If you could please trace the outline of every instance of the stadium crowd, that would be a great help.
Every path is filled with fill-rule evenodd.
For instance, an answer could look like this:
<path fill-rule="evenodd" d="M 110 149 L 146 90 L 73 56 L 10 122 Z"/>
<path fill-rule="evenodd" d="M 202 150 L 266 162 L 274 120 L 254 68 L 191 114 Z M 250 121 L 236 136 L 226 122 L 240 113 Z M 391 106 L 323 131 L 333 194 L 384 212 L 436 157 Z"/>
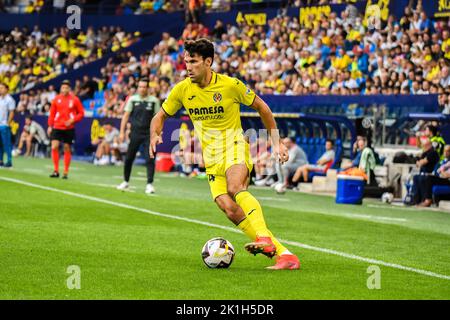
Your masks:
<path fill-rule="evenodd" d="M 132 44 L 139 40 L 139 33 L 126 33 L 119 27 L 104 27 L 96 31 L 90 27 L 86 32 L 80 31 L 70 31 L 66 28 L 55 29 L 50 33 L 43 32 L 36 26 L 31 30 L 16 27 L 9 33 L 0 33 L 0 42 L 2 46 L 0 50 L 0 82 L 8 84 L 11 93 L 25 91 L 40 83 L 99 59 L 108 52 L 115 52 Z"/>
<path fill-rule="evenodd" d="M 176 39 L 165 32 L 160 42 L 150 51 L 140 57 L 129 53 L 109 62 L 102 70 L 102 79 L 85 79 L 78 81 L 75 87 L 75 93 L 79 94 L 82 87 L 96 82 L 98 89 L 104 88 L 104 102 L 99 113 L 105 116 L 120 117 L 125 97 L 134 92 L 135 80 L 142 76 L 149 76 L 152 94 L 165 99 L 171 87 L 186 75 L 183 58 L 182 47 L 184 40 L 210 36 L 215 42 L 217 52 L 213 67 L 217 72 L 240 78 L 250 87 L 260 94 L 290 95 L 329 94 L 345 95 L 402 94 L 440 94 L 439 100 L 443 110 L 448 110 L 450 87 L 450 33 L 447 21 L 433 21 L 422 11 L 406 7 L 402 18 L 396 19 L 391 15 L 380 30 L 364 26 L 362 16 L 351 16 L 351 11 L 345 10 L 339 16 L 332 12 L 329 16 L 322 15 L 316 19 L 310 18 L 310 24 L 302 27 L 296 17 L 279 16 L 269 21 L 267 27 L 242 23 L 238 25 L 225 25 L 220 21 L 210 30 L 201 24 L 188 23 L 180 38 Z M 62 42 L 66 52 L 66 68 L 74 67 L 86 59 L 94 59 L 95 53 L 83 58 L 84 49 L 78 47 L 70 48 L 70 44 L 86 42 L 91 37 L 82 33 L 74 39 L 64 42 L 62 30 L 54 33 L 52 39 L 57 43 Z M 38 76 L 33 74 L 34 69 L 44 80 L 56 72 L 50 72 L 48 63 L 40 57 L 31 68 L 16 68 L 26 71 L 25 76 L 14 79 L 23 81 L 19 88 L 28 89 Z M 105 37 L 112 50 L 118 49 L 124 42 L 117 39 L 117 32 L 101 29 L 96 35 L 92 29 L 89 34 L 95 39 Z M 16 59 L 20 65 L 29 66 L 33 61 L 28 58 L 22 58 L 10 51 L 9 55 L 2 55 L 2 59 Z M 23 96 L 23 100 L 42 101 L 47 92 L 34 92 Z M 105 50 L 105 43 L 93 40 L 90 45 Z M 28 38 L 18 30 L 11 32 L 23 41 Z M 59 59 L 50 61 L 50 66 L 57 70 Z M 77 60 L 67 53 L 73 50 L 80 56 Z M 132 36 L 121 33 L 121 39 L 126 42 Z M 29 111 L 40 110 L 45 112 L 45 108 L 29 107 Z M 0 64 L 0 72 L 5 69 L 4 64 Z M 7 46 L 1 50 L 13 50 Z M 26 56 L 28 50 L 19 54 Z"/>

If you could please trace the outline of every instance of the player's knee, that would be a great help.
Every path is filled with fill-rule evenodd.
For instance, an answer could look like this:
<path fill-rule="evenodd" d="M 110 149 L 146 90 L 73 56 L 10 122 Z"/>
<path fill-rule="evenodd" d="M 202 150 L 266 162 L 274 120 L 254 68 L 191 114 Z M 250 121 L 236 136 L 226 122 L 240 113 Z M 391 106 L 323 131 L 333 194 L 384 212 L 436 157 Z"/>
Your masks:
<path fill-rule="evenodd" d="M 227 191 L 228 195 L 232 198 L 234 198 L 234 197 L 237 193 L 241 191 L 246 190 L 246 186 L 242 184 L 234 184 L 232 185 L 228 185 L 227 187 Z"/>
<path fill-rule="evenodd" d="M 226 200 L 221 197 L 216 198 L 216 202 L 218 206 L 223 212 L 227 214 L 228 217 L 230 217 L 235 215 L 237 210 L 237 204 L 233 201 L 230 199 Z"/>

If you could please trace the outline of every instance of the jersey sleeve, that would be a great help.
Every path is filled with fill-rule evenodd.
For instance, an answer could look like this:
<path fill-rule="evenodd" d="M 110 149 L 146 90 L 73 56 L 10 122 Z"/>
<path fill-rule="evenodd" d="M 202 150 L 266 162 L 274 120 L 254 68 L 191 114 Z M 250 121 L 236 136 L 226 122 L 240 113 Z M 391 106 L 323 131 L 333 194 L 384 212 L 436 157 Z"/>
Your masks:
<path fill-rule="evenodd" d="M 233 88 L 236 95 L 236 98 L 238 102 L 247 106 L 251 106 L 256 98 L 256 94 L 241 81 L 235 78 L 233 78 Z"/>
<path fill-rule="evenodd" d="M 178 110 L 182 107 L 183 94 L 183 90 L 182 83 L 178 83 L 178 84 L 174 86 L 169 95 L 162 105 L 162 109 L 170 116 L 172 116 L 176 114 Z"/>
<path fill-rule="evenodd" d="M 54 123 L 54 119 L 56 114 L 56 96 L 52 101 L 49 113 L 48 121 L 48 125 L 49 127 L 53 127 Z"/>
<path fill-rule="evenodd" d="M 127 112 L 131 113 L 133 109 L 132 100 L 133 100 L 131 96 L 128 96 L 125 102 L 125 104 L 124 111 Z"/>

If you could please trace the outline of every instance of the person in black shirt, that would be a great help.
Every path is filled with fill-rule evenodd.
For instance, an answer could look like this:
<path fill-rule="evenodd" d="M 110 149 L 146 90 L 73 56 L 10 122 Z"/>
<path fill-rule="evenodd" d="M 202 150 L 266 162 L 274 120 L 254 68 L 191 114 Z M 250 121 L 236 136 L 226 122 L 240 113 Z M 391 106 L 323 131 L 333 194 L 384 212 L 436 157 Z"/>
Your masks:
<path fill-rule="evenodd" d="M 416 162 L 416 166 L 420 169 L 420 174 L 413 176 L 413 185 L 412 189 L 413 199 L 414 204 L 420 204 L 423 198 L 422 189 L 418 187 L 423 184 L 427 176 L 431 174 L 434 170 L 440 159 L 439 154 L 434 149 L 430 140 L 426 138 L 422 141 L 423 152 Z"/>
<path fill-rule="evenodd" d="M 160 101 L 155 97 L 149 94 L 149 80 L 143 77 L 138 83 L 137 94 L 129 97 L 126 102 L 124 110 L 125 112 L 121 122 L 119 141 L 124 142 L 126 125 L 129 119 L 131 123 L 130 141 L 126 157 L 124 168 L 124 181 L 116 188 L 123 191 L 128 189 L 132 166 L 139 148 L 143 145 L 143 150 L 147 171 L 147 184 L 145 193 L 150 194 L 156 192 L 152 184 L 155 170 L 155 159 L 149 157 L 150 129 L 150 123 L 153 117 L 160 109 Z"/>

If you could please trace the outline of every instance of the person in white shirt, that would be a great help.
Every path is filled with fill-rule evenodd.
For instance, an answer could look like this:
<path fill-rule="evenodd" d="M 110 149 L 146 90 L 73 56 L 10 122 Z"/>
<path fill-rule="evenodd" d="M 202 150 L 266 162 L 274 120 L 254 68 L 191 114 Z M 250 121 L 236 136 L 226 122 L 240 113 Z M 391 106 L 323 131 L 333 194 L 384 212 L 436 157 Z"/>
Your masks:
<path fill-rule="evenodd" d="M 278 179 L 278 183 L 286 187 L 288 183 L 289 177 L 295 173 L 297 168 L 306 164 L 308 164 L 308 160 L 307 156 L 301 147 L 296 144 L 291 138 L 284 138 L 282 142 L 288 148 L 289 156 L 289 160 L 285 162 L 282 166 L 276 164 L 276 168 Z"/>
<path fill-rule="evenodd" d="M 16 157 L 22 153 L 24 143 L 26 148 L 25 156 L 31 156 L 31 149 L 33 142 L 49 146 L 50 142 L 47 136 L 46 132 L 40 124 L 32 120 L 32 115 L 27 115 L 25 119 L 25 124 L 19 140 L 18 148 L 13 152 Z"/>
<path fill-rule="evenodd" d="M 10 124 L 13 120 L 16 103 L 14 99 L 8 93 L 9 89 L 8 85 L 4 83 L 0 83 L 0 138 L 2 146 L 0 149 L 0 166 L 3 166 L 3 156 L 5 152 L 6 154 L 7 160 L 3 167 L 12 167 L 12 152 L 11 135 Z"/>
<path fill-rule="evenodd" d="M 326 141 L 325 148 L 326 150 L 322 156 L 318 159 L 316 165 L 308 164 L 298 167 L 292 179 L 293 183 L 297 183 L 302 177 L 304 182 L 308 182 L 308 176 L 310 171 L 320 172 L 322 173 L 326 172 L 326 170 L 330 168 L 335 159 L 334 142 L 329 139 Z"/>

